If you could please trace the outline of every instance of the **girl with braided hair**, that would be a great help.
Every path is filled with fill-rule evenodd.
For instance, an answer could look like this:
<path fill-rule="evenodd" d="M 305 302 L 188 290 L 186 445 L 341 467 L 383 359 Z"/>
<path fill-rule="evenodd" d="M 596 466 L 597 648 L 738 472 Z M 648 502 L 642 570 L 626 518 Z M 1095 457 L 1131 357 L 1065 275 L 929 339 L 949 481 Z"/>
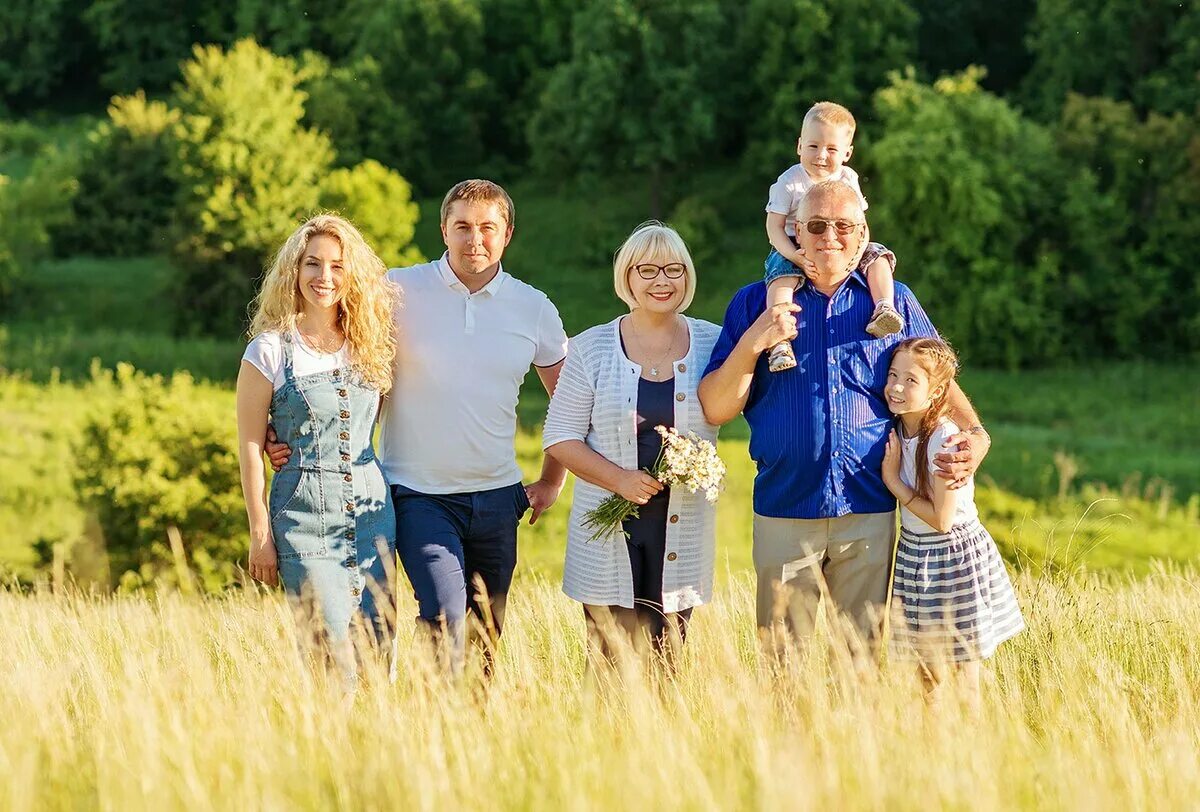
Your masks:
<path fill-rule="evenodd" d="M 952 678 L 959 683 L 973 705 L 978 699 L 981 662 L 993 654 L 998 644 L 1020 632 L 1025 626 L 1010 581 L 993 539 L 977 518 L 973 481 L 958 489 L 949 489 L 947 480 L 934 475 L 933 456 L 959 429 L 948 416 L 947 393 L 959 367 L 956 355 L 947 343 L 937 338 L 914 338 L 899 342 L 892 356 L 885 392 L 889 408 L 899 419 L 888 440 L 883 463 L 883 481 L 901 505 L 901 533 L 897 548 L 892 595 L 893 609 L 898 620 L 895 636 L 898 653 L 916 657 L 929 701 L 936 701 L 939 687 Z"/>

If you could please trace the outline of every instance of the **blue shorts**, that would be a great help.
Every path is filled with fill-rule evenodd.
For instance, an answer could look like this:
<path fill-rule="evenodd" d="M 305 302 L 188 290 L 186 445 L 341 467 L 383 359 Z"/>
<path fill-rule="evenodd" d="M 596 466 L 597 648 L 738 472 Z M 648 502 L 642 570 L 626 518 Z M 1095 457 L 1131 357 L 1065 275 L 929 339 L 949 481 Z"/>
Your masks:
<path fill-rule="evenodd" d="M 804 284 L 806 277 L 803 270 L 789 260 L 783 257 L 776 249 L 773 248 L 764 261 L 765 274 L 764 281 L 768 284 L 781 277 L 799 277 L 798 287 Z M 791 241 L 796 245 L 794 236 Z"/>

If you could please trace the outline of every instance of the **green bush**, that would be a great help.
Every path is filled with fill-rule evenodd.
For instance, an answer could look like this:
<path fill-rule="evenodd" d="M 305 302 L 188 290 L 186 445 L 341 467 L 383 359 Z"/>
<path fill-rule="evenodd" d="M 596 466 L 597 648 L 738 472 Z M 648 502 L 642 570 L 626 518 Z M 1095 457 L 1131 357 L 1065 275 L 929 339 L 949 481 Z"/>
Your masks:
<path fill-rule="evenodd" d="M 693 195 L 683 199 L 676 205 L 669 218 L 669 225 L 676 229 L 686 243 L 696 265 L 701 266 L 718 255 L 722 248 L 725 231 L 722 221 L 716 209 L 704 197 Z"/>
<path fill-rule="evenodd" d="M 58 255 L 131 256 L 161 252 L 165 249 L 166 231 L 172 215 L 177 189 L 169 173 L 172 150 L 171 129 L 180 120 L 180 113 L 160 101 L 147 101 L 145 94 L 140 91 L 131 96 L 115 97 L 108 108 L 109 121 L 103 122 L 90 133 L 80 161 L 79 192 L 73 203 L 74 216 L 70 225 L 54 234 L 55 250 Z"/>
<path fill-rule="evenodd" d="M 33 263 L 49 254 L 52 230 L 68 225 L 72 218 L 71 203 L 77 189 L 75 157 L 69 152 L 64 152 L 51 144 L 42 149 L 25 175 L 17 180 L 0 174 L 0 311 L 8 309 L 16 281 Z"/>
<path fill-rule="evenodd" d="M 388 267 L 403 267 L 423 261 L 420 251 L 412 244 L 415 226 L 419 215 L 418 205 L 412 201 L 411 187 L 403 177 L 374 160 L 367 160 L 349 169 L 338 169 L 329 173 L 321 182 L 320 207 L 340 213 L 355 223 Z"/>
<path fill-rule="evenodd" d="M 304 216 L 318 207 L 319 183 L 335 157 L 328 136 L 301 126 L 305 96 L 298 86 L 300 80 L 294 61 L 276 56 L 246 38 L 226 50 L 213 46 L 194 48 L 192 60 L 183 65 L 183 81 L 176 90 L 181 117 L 172 132 L 177 147 L 170 167 L 180 190 L 176 212 L 173 258 L 180 270 L 179 302 L 195 327 L 230 336 L 242 329 L 247 305 L 266 261 Z"/>
<path fill-rule="evenodd" d="M 1061 314 L 1061 261 L 1054 242 L 1062 236 L 1058 207 L 1063 179 L 1050 131 L 1026 119 L 1003 100 L 978 88 L 981 71 L 975 69 L 925 85 L 908 76 L 895 75 L 890 86 L 877 92 L 875 103 L 882 133 L 863 157 L 875 181 L 868 190 L 873 238 L 891 246 L 899 256 L 898 278 L 912 287 L 934 322 L 966 354 L 967 363 L 1011 367 L 1056 359 L 1065 339 Z"/>
<path fill-rule="evenodd" d="M 1070 95 L 1056 133 L 1058 152 L 1073 169 L 1058 227 L 1071 260 L 1062 289 L 1066 319 L 1077 340 L 1077 355 L 1132 357 L 1180 357 L 1200 350 L 1200 278 L 1194 273 L 1191 250 L 1200 240 L 1200 118 L 1180 114 L 1139 116 L 1132 103 Z"/>
<path fill-rule="evenodd" d="M 181 372 L 168 379 L 141 374 L 125 363 L 114 372 L 95 370 L 88 413 L 72 453 L 77 469 L 75 485 L 82 504 L 95 513 L 103 534 L 112 572 L 125 582 L 175 578 L 173 557 L 167 534 L 171 526 L 181 532 L 189 566 L 207 590 L 219 590 L 231 581 L 237 559 L 244 553 L 245 521 L 237 458 L 236 430 L 227 397 L 216 398 L 209 388 L 196 386 L 189 375 Z"/>

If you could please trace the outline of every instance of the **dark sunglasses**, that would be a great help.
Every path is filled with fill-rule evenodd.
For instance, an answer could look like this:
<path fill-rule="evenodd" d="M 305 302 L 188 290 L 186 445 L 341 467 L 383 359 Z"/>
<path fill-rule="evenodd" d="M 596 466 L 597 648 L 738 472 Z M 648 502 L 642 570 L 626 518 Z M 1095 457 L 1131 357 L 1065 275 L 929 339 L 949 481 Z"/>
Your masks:
<path fill-rule="evenodd" d="M 818 218 L 814 218 L 804 223 L 804 226 L 808 233 L 815 235 L 823 235 L 827 230 L 829 226 L 832 226 L 837 234 L 843 236 L 848 235 L 855 231 L 862 223 L 843 220 L 829 220 Z"/>
<path fill-rule="evenodd" d="M 664 274 L 668 279 L 678 279 L 684 276 L 686 272 L 686 266 L 681 263 L 671 263 L 664 266 L 660 266 L 648 263 L 643 263 L 632 267 L 642 279 L 648 281 L 657 278 L 660 272 Z"/>

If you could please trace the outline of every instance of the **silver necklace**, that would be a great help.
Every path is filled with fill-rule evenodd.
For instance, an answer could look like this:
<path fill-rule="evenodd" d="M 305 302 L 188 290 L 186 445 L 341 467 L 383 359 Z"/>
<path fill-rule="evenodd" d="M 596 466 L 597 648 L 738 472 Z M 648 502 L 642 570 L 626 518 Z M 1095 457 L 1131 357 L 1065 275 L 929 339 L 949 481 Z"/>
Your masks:
<path fill-rule="evenodd" d="M 671 335 L 671 340 L 665 352 L 657 358 L 655 362 L 650 365 L 649 374 L 656 379 L 659 377 L 660 373 L 659 367 L 662 365 L 663 361 L 668 359 L 672 353 L 678 332 L 678 322 L 676 322 Z M 638 349 L 644 352 L 645 349 L 640 337 L 638 337 L 636 332 L 631 323 L 631 333 L 637 340 Z"/>

